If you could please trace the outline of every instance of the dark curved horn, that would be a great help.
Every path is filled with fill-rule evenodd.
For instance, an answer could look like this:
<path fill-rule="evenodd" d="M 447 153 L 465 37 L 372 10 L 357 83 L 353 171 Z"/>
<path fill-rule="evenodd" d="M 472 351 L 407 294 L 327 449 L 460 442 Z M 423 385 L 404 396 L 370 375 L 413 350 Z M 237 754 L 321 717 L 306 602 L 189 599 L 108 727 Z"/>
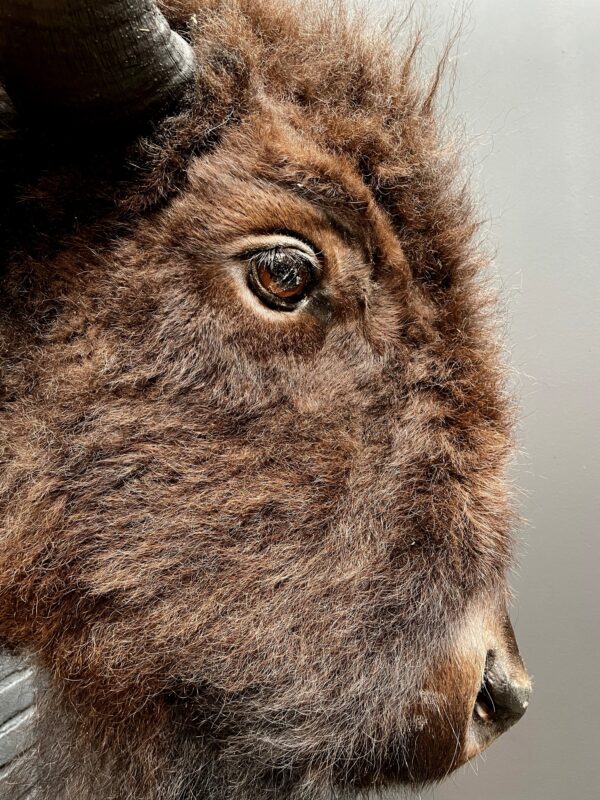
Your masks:
<path fill-rule="evenodd" d="M 0 0 L 0 78 L 17 109 L 36 116 L 51 115 L 55 124 L 63 113 L 68 118 L 78 117 L 91 122 L 112 122 L 150 116 L 176 104 L 194 74 L 194 59 L 191 46 L 173 31 L 153 0 Z"/>

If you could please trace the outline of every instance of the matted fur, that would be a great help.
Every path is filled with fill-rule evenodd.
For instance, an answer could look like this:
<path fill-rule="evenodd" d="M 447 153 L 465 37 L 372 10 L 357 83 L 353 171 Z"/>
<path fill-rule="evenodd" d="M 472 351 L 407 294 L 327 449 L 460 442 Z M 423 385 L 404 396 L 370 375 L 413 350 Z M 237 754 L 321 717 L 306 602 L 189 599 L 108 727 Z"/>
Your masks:
<path fill-rule="evenodd" d="M 279 0 L 169 2 L 168 18 L 194 42 L 200 66 L 196 88 L 183 111 L 132 142 L 74 139 L 65 147 L 26 131 L 4 136 L 3 259 L 0 310 L 2 472 L 0 478 L 0 641 L 11 648 L 31 652 L 46 676 L 33 764 L 43 800 L 257 800 L 269 796 L 302 797 L 441 777 L 460 762 L 469 705 L 479 676 L 457 645 L 476 609 L 504 609 L 511 529 L 504 473 L 510 443 L 509 414 L 481 276 L 482 259 L 472 243 L 475 221 L 459 181 L 453 146 L 441 136 L 434 103 L 436 80 L 423 86 L 414 73 L 414 40 L 402 55 L 340 10 L 302 5 L 299 10 Z M 326 263 L 326 300 L 323 314 L 266 312 L 249 295 L 230 252 L 249 232 L 295 231 L 320 248 Z"/>

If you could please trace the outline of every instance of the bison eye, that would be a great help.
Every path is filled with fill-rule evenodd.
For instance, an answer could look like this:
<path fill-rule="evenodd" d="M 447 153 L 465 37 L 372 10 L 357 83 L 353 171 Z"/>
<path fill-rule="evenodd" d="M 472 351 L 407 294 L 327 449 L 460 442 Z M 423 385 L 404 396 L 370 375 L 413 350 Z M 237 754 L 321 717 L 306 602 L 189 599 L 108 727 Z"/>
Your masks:
<path fill-rule="evenodd" d="M 249 266 L 248 279 L 249 286 L 262 302 L 277 310 L 294 310 L 308 295 L 314 287 L 318 276 L 319 266 L 316 254 L 303 243 L 298 246 L 280 244 L 251 252 L 247 256 Z"/>

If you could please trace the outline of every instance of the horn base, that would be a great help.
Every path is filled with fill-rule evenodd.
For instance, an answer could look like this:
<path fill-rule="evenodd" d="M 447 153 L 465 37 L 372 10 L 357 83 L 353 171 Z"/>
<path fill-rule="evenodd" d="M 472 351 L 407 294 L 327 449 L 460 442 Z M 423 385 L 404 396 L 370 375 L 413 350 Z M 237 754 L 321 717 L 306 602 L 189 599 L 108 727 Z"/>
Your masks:
<path fill-rule="evenodd" d="M 147 118 L 177 105 L 195 76 L 193 49 L 183 38 L 173 31 L 152 0 L 26 0 L 3 0 L 0 4 L 0 77 L 17 110 L 24 115 L 51 118 L 54 127 L 62 114 L 67 119 L 103 124 Z"/>

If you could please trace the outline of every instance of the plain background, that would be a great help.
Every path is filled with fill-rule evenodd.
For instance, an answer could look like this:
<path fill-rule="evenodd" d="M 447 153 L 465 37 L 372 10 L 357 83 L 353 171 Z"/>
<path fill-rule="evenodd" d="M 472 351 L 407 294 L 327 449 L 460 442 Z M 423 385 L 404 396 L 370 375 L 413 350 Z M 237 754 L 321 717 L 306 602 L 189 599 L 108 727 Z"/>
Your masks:
<path fill-rule="evenodd" d="M 523 720 L 480 758 L 422 797 L 428 800 L 598 800 L 600 796 L 600 606 L 598 594 L 600 552 L 598 487 L 600 475 L 600 370 L 600 0 L 477 0 L 460 4 L 447 0 L 417 4 L 434 24 L 432 42 L 440 42 L 461 8 L 465 11 L 463 33 L 455 49 L 456 78 L 452 114 L 463 123 L 470 140 L 466 156 L 488 225 L 486 237 L 496 253 L 495 264 L 505 306 L 513 384 L 521 402 L 520 440 L 522 447 L 512 471 L 522 492 L 520 506 L 529 523 L 520 532 L 520 565 L 511 582 L 517 595 L 512 616 L 523 656 L 536 684 L 530 707 Z M 368 4 L 375 15 L 394 9 L 401 14 L 407 3 L 381 0 Z"/>

